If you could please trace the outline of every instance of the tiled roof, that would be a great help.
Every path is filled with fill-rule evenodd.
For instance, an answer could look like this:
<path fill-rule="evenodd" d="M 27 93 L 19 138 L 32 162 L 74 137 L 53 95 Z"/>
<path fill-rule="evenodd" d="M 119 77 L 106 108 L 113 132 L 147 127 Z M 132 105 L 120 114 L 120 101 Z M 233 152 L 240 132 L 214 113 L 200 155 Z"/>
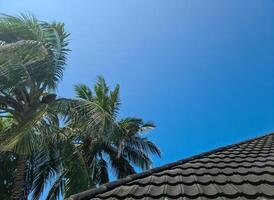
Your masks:
<path fill-rule="evenodd" d="M 274 199 L 274 133 L 261 137 L 236 144 L 224 147 L 163 166 L 138 174 L 132 175 L 120 180 L 103 185 L 99 188 L 93 189 L 71 196 L 69 200 L 82 200 L 97 199 L 95 200 L 110 199 L 116 200 L 125 199 L 161 199 L 166 200 L 170 199 L 193 200 L 209 200 L 213 199 L 222 200 L 243 200 L 252 199 L 263 200 Z"/>

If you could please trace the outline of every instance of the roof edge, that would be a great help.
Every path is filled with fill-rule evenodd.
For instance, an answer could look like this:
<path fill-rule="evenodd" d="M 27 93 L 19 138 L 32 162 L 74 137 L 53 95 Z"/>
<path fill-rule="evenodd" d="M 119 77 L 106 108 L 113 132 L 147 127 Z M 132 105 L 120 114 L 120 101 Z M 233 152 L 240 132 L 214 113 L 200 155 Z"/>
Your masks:
<path fill-rule="evenodd" d="M 272 132 L 267 134 L 250 139 L 233 144 L 228 145 L 224 146 L 211 150 L 192 156 L 167 164 L 139 173 L 133 174 L 121 179 L 119 179 L 115 181 L 106 183 L 97 188 L 90 189 L 70 196 L 67 200 L 88 200 L 96 195 L 100 193 L 106 192 L 129 182 L 138 179 L 143 178 L 150 175 L 154 173 L 157 173 L 165 170 L 185 163 L 191 161 L 195 159 L 201 158 L 208 155 L 234 147 L 242 144 L 266 137 L 271 135 L 274 134 L 274 132 Z"/>

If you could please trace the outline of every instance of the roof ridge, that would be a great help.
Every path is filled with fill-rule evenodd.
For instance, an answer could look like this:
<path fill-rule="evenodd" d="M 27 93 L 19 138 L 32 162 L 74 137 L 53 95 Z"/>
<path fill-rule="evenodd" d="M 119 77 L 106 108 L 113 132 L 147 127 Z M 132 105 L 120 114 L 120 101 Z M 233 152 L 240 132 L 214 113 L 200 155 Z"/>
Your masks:
<path fill-rule="evenodd" d="M 174 167 L 196 159 L 198 159 L 208 155 L 234 147 L 247 143 L 263 138 L 267 137 L 271 135 L 274 135 L 274 132 L 272 132 L 267 134 L 250 139 L 240 142 L 237 143 L 224 146 L 211 150 L 202 153 L 189 157 L 167 164 L 139 173 L 130 175 L 124 178 L 111 182 L 102 185 L 98 188 L 95 188 L 87 190 L 77 194 L 72 195 L 67 199 L 70 200 L 76 200 L 80 199 L 83 200 L 87 200 L 91 198 L 91 197 L 103 192 L 106 192 L 122 185 L 134 180 L 146 177 L 154 173 L 157 173 Z"/>

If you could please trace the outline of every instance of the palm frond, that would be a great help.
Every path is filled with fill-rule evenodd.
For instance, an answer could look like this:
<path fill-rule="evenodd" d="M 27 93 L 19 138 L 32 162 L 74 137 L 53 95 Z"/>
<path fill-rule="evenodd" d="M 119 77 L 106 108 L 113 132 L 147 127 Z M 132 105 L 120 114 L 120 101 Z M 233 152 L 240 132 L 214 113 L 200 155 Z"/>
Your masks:
<path fill-rule="evenodd" d="M 93 99 L 92 91 L 91 90 L 87 85 L 83 84 L 77 84 L 79 85 L 75 85 L 74 89 L 76 94 L 76 97 L 79 98 L 89 101 L 92 101 Z"/>
<path fill-rule="evenodd" d="M 130 161 L 136 166 L 143 170 L 148 170 L 152 165 L 152 160 L 149 158 L 148 153 L 145 152 L 139 149 L 133 148 L 131 147 L 133 146 L 125 146 L 121 154 L 122 154 L 122 156 L 126 158 Z"/>
<path fill-rule="evenodd" d="M 69 196 L 76 193 L 86 190 L 90 187 L 90 178 L 88 170 L 86 167 L 84 159 L 82 155 L 74 145 L 70 143 L 66 143 L 63 147 L 62 158 L 64 162 L 64 166 L 67 172 L 65 177 L 66 179 L 65 196 Z"/>
<path fill-rule="evenodd" d="M 22 15 L 18 17 L 11 16 L 2 14 L 0 17 L 0 40 L 6 43 L 14 43 L 22 41 L 35 41 L 41 44 L 47 51 L 49 58 L 46 63 L 40 63 L 40 68 L 36 70 L 33 74 L 38 85 L 42 84 L 41 88 L 55 89 L 58 82 L 62 77 L 65 63 L 66 63 L 66 56 L 69 50 L 67 47 L 68 45 L 68 41 L 67 39 L 69 35 L 64 29 L 64 25 L 60 23 L 56 23 L 50 24 L 43 22 L 39 21 L 32 15 Z M 35 77 L 36 74 L 39 77 Z"/>
<path fill-rule="evenodd" d="M 65 186 L 65 181 L 66 171 L 62 172 L 59 172 L 59 175 L 55 179 L 54 183 L 51 187 L 46 198 L 46 200 L 56 200 L 60 198 L 62 196 L 64 196 Z"/>
<path fill-rule="evenodd" d="M 37 155 L 34 161 L 36 164 L 37 165 L 34 170 L 34 177 L 32 193 L 33 194 L 32 196 L 33 200 L 39 200 L 39 199 L 41 195 L 44 191 L 46 184 L 50 182 L 49 181 L 53 180 L 60 172 L 61 168 L 61 162 L 56 158 L 50 156 L 50 157 L 42 153 L 41 153 Z"/>
<path fill-rule="evenodd" d="M 115 121 L 112 116 L 101 107 L 98 103 L 91 101 L 82 100 L 78 100 L 73 112 L 71 115 L 73 119 L 73 121 L 76 121 L 83 128 L 90 131 L 93 130 L 93 133 L 98 133 L 97 136 L 103 133 L 109 133 L 109 134 L 105 134 L 105 138 L 110 137 L 110 135 L 113 131 L 112 131 L 115 127 L 117 125 Z"/>
<path fill-rule="evenodd" d="M 108 167 L 108 165 L 106 161 L 101 157 L 98 162 L 96 166 L 97 170 L 97 174 L 95 175 L 98 177 L 96 177 L 98 181 L 98 184 L 103 184 L 109 182 Z"/>
<path fill-rule="evenodd" d="M 42 135 L 38 134 L 42 132 L 37 132 L 37 126 L 43 117 L 46 111 L 47 107 L 46 105 L 42 106 L 40 110 L 38 111 L 27 121 L 20 123 L 16 126 L 15 127 L 11 127 L 4 132 L 2 132 L 0 136 L 1 140 L 0 147 L 2 150 L 13 151 L 20 154 L 27 154 L 25 155 L 31 154 L 34 150 L 35 149 L 39 148 L 39 144 L 41 144 L 41 139 L 40 141 L 41 136 Z"/>
<path fill-rule="evenodd" d="M 0 89 L 3 90 L 11 88 L 15 86 L 19 86 L 23 84 L 28 84 L 35 79 L 33 76 L 37 76 L 37 74 L 32 73 L 38 69 L 37 63 L 45 62 L 48 55 L 46 49 L 38 42 L 29 40 L 27 41 L 22 41 L 0 46 L 0 75 L 1 79 L 0 84 Z"/>
<path fill-rule="evenodd" d="M 104 151 L 108 154 L 111 166 L 114 173 L 118 178 L 123 178 L 131 174 L 132 174 L 136 173 L 133 166 L 130 163 L 127 159 L 122 156 L 118 156 L 119 154 L 118 150 L 110 146 L 105 146 Z"/>
<path fill-rule="evenodd" d="M 104 76 L 98 76 L 98 78 L 96 84 L 94 86 L 94 90 L 96 94 L 96 96 L 98 99 L 99 100 L 103 100 L 103 97 L 105 97 L 109 91 L 109 88 L 106 83 L 104 78 L 102 77 Z"/>
<path fill-rule="evenodd" d="M 160 157 L 161 157 L 161 152 L 159 148 L 151 141 L 146 138 L 136 137 L 135 138 L 131 138 L 129 142 L 128 140 L 126 145 L 128 146 L 132 146 L 132 148 L 140 149 L 141 150 L 148 153 L 155 154 Z"/>
<path fill-rule="evenodd" d="M 113 115 L 116 117 L 119 111 L 119 108 L 120 104 L 121 104 L 119 95 L 120 87 L 121 86 L 117 85 L 116 86 L 114 90 L 110 92 L 110 97 L 109 99 L 110 103 L 109 101 L 110 107 L 110 111 L 112 114 Z"/>
<path fill-rule="evenodd" d="M 9 43 L 15 42 L 21 40 L 29 40 L 29 39 L 37 41 L 43 41 L 45 36 L 43 28 L 39 23 L 37 19 L 34 15 L 28 14 L 20 14 L 22 15 L 16 17 L 4 14 L 1 14 L 0 19 L 0 39 Z"/>

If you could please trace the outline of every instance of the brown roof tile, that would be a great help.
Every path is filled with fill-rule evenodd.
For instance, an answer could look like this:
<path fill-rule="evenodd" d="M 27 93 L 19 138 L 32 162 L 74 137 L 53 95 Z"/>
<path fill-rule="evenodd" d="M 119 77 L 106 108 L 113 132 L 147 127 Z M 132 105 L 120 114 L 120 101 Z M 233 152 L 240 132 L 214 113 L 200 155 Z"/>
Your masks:
<path fill-rule="evenodd" d="M 111 199 L 115 200 L 120 199 L 161 199 L 166 200 L 170 199 L 191 200 L 210 200 L 214 199 L 221 200 L 239 200 L 256 199 L 261 200 L 274 199 L 274 133 L 261 137 L 236 144 L 224 147 L 163 166 L 138 174 L 132 175 L 120 180 L 103 185 L 101 187 L 93 189 L 71 196 L 69 200 Z"/>

